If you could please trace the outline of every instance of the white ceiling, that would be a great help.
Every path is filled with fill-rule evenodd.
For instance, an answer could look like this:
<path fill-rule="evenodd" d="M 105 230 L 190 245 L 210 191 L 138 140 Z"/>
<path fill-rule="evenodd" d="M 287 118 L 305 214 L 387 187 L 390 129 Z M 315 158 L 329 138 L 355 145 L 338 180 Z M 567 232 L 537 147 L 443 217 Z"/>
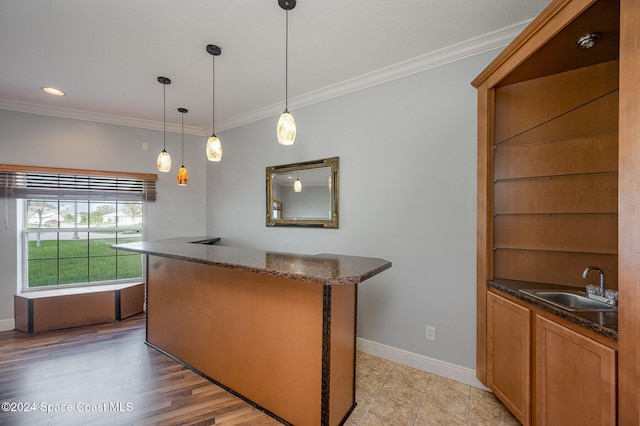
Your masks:
<path fill-rule="evenodd" d="M 206 135 L 211 132 L 212 57 L 204 49 L 208 43 L 222 47 L 222 55 L 215 57 L 216 76 L 215 97 L 216 131 L 270 116 L 276 116 L 284 109 L 285 11 L 273 0 L 0 0 L 0 108 L 162 129 L 163 86 L 156 81 L 158 76 L 167 76 L 173 81 L 166 88 L 168 130 L 178 131 L 181 117 L 177 107 L 190 109 L 184 118 L 186 133 Z M 289 12 L 289 108 L 295 116 L 295 108 L 417 71 L 434 64 L 502 45 L 548 4 L 550 0 L 298 0 L 297 6 Z M 54 97 L 41 91 L 42 86 L 52 86 L 65 91 L 66 97 Z"/>

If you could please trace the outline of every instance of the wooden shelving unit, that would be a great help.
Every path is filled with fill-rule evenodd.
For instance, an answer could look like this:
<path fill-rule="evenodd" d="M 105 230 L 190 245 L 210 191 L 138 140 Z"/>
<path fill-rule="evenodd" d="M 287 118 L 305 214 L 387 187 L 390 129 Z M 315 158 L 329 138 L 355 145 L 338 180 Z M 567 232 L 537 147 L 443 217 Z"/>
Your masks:
<path fill-rule="evenodd" d="M 640 122 L 640 0 L 555 0 L 471 83 L 478 89 L 478 163 L 477 288 L 477 376 L 486 385 L 488 370 L 487 280 L 502 278 L 575 286 L 585 285 L 580 273 L 586 266 L 597 265 L 605 271 L 607 288 L 619 288 L 619 333 L 617 382 L 617 422 L 626 425 L 640 424 L 640 312 Z M 576 39 L 590 32 L 600 32 L 600 40 L 592 49 L 576 47 Z"/>

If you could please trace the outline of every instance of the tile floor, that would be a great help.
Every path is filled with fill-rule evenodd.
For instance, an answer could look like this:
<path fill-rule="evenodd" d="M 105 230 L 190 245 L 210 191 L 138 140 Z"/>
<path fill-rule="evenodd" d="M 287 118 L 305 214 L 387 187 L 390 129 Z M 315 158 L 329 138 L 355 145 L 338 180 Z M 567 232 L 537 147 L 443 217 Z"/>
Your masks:
<path fill-rule="evenodd" d="M 455 426 L 462 425 L 486 426 L 515 425 L 520 424 L 492 393 L 464 384 L 361 352 L 357 352 L 356 391 L 357 406 L 346 422 L 346 426 L 416 426 L 439 425 Z"/>

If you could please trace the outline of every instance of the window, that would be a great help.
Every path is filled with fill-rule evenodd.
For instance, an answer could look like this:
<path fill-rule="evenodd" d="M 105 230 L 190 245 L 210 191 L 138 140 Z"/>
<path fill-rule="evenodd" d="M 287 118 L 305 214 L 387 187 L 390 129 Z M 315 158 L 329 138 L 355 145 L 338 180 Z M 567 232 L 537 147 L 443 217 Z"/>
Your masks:
<path fill-rule="evenodd" d="M 129 201 L 125 202 L 102 200 L 98 201 L 82 200 L 67 201 L 57 200 L 28 199 L 24 201 L 24 269 L 23 290 L 49 286 L 110 283 L 138 280 L 142 279 L 142 262 L 140 254 L 113 250 L 111 244 L 141 241 L 143 233 L 143 202 Z"/>
<path fill-rule="evenodd" d="M 27 166 L 0 165 L 0 197 L 23 199 L 22 236 L 23 290 L 54 287 L 128 282 L 141 280 L 143 275 L 142 256 L 138 254 L 113 250 L 111 244 L 142 241 L 144 232 L 144 210 L 146 201 L 155 201 L 157 175 L 122 172 L 112 172 Z"/>

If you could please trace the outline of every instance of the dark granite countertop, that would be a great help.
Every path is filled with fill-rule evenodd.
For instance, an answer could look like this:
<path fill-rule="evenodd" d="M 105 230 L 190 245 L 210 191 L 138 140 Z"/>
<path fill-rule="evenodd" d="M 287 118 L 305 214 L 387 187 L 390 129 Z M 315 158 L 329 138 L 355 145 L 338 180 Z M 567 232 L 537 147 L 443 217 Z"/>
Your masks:
<path fill-rule="evenodd" d="M 487 282 L 488 287 L 492 288 L 536 307 L 540 309 L 558 316 L 595 332 L 603 336 L 617 341 L 618 335 L 618 312 L 591 312 L 569 311 L 538 299 L 518 290 L 525 289 L 575 290 L 580 290 L 575 287 L 563 286 L 531 282 L 499 279 Z"/>
<path fill-rule="evenodd" d="M 208 237 L 183 237 L 178 238 L 113 245 L 114 249 L 135 252 L 234 269 L 276 276 L 326 285 L 357 284 L 391 267 L 391 262 L 377 258 L 327 254 L 308 255 L 258 250 L 215 245 L 220 239 Z"/>

